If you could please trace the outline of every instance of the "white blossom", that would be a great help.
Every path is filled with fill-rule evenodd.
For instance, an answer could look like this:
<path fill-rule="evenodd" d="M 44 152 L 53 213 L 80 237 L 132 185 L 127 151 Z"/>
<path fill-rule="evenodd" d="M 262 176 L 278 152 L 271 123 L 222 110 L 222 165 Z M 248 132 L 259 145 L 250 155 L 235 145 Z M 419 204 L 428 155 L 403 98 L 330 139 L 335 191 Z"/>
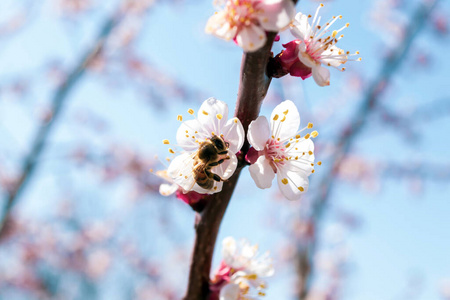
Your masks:
<path fill-rule="evenodd" d="M 303 64 L 312 69 L 312 75 L 316 83 L 320 86 L 326 86 L 330 84 L 330 71 L 322 65 L 338 68 L 341 64 L 345 64 L 349 60 L 348 56 L 359 54 L 357 50 L 353 55 L 337 47 L 336 44 L 344 35 L 338 35 L 342 30 L 349 26 L 349 22 L 337 30 L 333 30 L 329 36 L 329 29 L 338 19 L 342 19 L 341 15 L 337 17 L 333 16 L 330 20 L 323 25 L 320 25 L 321 17 L 318 15 L 320 8 L 325 5 L 320 4 L 316 11 L 311 24 L 307 20 L 313 16 L 300 13 L 299 11 L 291 25 L 291 33 L 300 41 L 298 58 Z M 346 68 L 340 68 L 342 72 Z M 361 58 L 356 59 L 361 61 Z"/>
<path fill-rule="evenodd" d="M 226 1 L 217 1 L 225 8 L 211 16 L 206 25 L 205 31 L 218 37 L 227 40 L 234 40 L 244 51 L 249 52 L 255 51 L 262 47 L 266 41 L 266 35 L 265 31 L 270 31 L 277 32 L 283 29 L 289 25 L 295 14 L 295 8 L 292 0 L 230 0 Z"/>
<path fill-rule="evenodd" d="M 247 136 L 249 142 L 258 153 L 259 157 L 249 168 L 250 173 L 257 186 L 262 189 L 271 187 L 274 178 L 276 173 L 279 188 L 283 195 L 290 200 L 295 200 L 299 198 L 303 192 L 307 191 L 309 184 L 308 176 L 314 172 L 314 144 L 311 138 L 318 135 L 317 131 L 301 136 L 300 133 L 307 128 L 313 128 L 310 122 L 306 128 L 298 130 L 300 123 L 300 117 L 297 109 L 292 101 L 286 100 L 275 107 L 274 111 L 272 112 L 270 124 L 264 116 L 260 116 L 250 124 Z"/>
<path fill-rule="evenodd" d="M 223 259 L 226 266 L 231 268 L 231 275 L 228 283 L 220 290 L 220 300 L 257 299 L 258 296 L 265 296 L 266 283 L 262 278 L 271 277 L 274 273 L 273 264 L 268 252 L 259 256 L 258 245 L 251 245 L 245 238 L 238 241 L 231 237 L 228 237 L 223 240 L 222 247 Z"/>
<path fill-rule="evenodd" d="M 177 132 L 176 138 L 178 146 L 184 149 L 171 162 L 168 169 L 168 174 L 176 184 L 180 186 L 184 192 L 195 191 L 202 194 L 210 194 L 222 191 L 223 181 L 231 177 L 235 170 L 238 162 L 235 154 L 239 151 L 243 144 L 245 135 L 241 122 L 236 118 L 228 119 L 228 108 L 227 104 L 214 98 L 209 98 L 202 103 L 197 118 L 183 122 Z M 220 155 L 221 163 L 210 168 L 210 172 L 220 177 L 220 181 L 213 180 L 213 185 L 209 190 L 201 187 L 196 180 L 194 170 L 199 164 L 212 163 L 200 160 L 198 156 L 199 150 L 205 142 L 208 143 L 214 136 L 220 138 L 226 145 L 226 154 Z M 187 111 L 194 116 L 194 111 L 191 108 Z M 175 153 L 174 149 L 169 149 L 170 153 Z M 177 119 L 182 120 L 182 116 L 180 114 Z M 170 143 L 165 139 L 166 144 Z"/>

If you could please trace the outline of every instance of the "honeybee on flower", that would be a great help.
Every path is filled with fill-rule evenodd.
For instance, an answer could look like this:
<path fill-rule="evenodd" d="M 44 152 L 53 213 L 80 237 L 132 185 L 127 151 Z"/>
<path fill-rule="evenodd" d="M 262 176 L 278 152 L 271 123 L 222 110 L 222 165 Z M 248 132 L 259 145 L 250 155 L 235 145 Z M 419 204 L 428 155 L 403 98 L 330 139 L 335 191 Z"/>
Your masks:
<path fill-rule="evenodd" d="M 210 194 L 220 192 L 222 189 L 223 181 L 231 177 L 237 166 L 237 158 L 235 154 L 239 151 L 243 144 L 245 135 L 241 122 L 236 118 L 228 119 L 228 108 L 227 104 L 214 98 L 208 98 L 201 106 L 197 117 L 193 120 L 189 120 L 182 123 L 177 132 L 176 138 L 178 146 L 184 149 L 171 162 L 168 168 L 167 173 L 177 185 L 179 185 L 184 193 L 192 191 L 203 194 Z M 189 109 L 188 113 L 194 116 L 194 110 Z M 171 147 L 169 150 L 172 154 L 176 153 Z M 182 116 L 178 115 L 178 120 L 182 121 Z M 164 144 L 169 144 L 169 140 L 164 140 Z"/>

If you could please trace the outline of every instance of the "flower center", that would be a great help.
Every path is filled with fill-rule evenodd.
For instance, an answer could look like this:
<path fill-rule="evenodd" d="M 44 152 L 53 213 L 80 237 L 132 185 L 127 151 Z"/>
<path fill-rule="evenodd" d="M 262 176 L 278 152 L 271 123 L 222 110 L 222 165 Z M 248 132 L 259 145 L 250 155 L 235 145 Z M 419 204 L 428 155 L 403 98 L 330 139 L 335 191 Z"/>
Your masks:
<path fill-rule="evenodd" d="M 264 153 L 266 157 L 270 162 L 270 164 L 275 173 L 277 173 L 277 168 L 284 165 L 288 157 L 285 152 L 285 145 L 274 139 L 270 139 L 270 140 L 266 145 L 266 149 L 265 147 Z"/>
<path fill-rule="evenodd" d="M 255 13 L 259 12 L 257 7 L 261 1 L 243 0 L 235 0 L 233 1 L 228 1 L 226 7 L 226 19 L 230 26 L 231 27 L 236 27 L 240 28 L 244 26 L 248 26 L 252 23 L 255 23 L 256 21 Z"/>

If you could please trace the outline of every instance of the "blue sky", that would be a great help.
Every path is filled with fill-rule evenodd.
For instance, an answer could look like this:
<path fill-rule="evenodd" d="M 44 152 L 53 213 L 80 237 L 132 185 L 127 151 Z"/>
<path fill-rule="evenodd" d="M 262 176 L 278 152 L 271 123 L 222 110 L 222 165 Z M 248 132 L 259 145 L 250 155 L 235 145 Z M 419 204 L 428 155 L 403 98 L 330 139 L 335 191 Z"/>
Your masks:
<path fill-rule="evenodd" d="M 61 177 L 67 179 L 82 216 L 99 219 L 121 213 L 129 204 L 126 200 L 130 186 L 125 181 L 118 185 L 100 185 L 96 176 L 85 169 L 78 169 L 57 158 L 62 149 L 82 140 L 99 149 L 113 143 L 164 157 L 167 149 L 160 143 L 164 138 L 174 139 L 177 127 L 176 116 L 191 107 L 196 109 L 205 98 L 213 96 L 228 103 L 232 112 L 237 92 L 241 50 L 236 46 L 206 35 L 203 31 L 206 20 L 215 11 L 209 1 L 186 1 L 174 5 L 160 4 L 149 13 L 134 50 L 180 83 L 202 92 L 206 97 L 187 104 L 171 98 L 174 104 L 161 111 L 145 102 L 150 100 L 135 91 L 132 86 L 112 87 L 96 73 L 87 74 L 70 96 L 63 118 L 51 137 L 52 145 L 44 155 L 50 159 L 38 170 L 38 175 L 21 199 L 20 211 L 31 217 L 52 215 L 52 207 L 59 201 Z M 416 299 L 427 300 L 439 299 L 438 288 L 441 278 L 450 277 L 450 240 L 448 214 L 450 185 L 444 181 L 424 180 L 421 193 L 413 193 L 410 180 L 382 176 L 380 189 L 373 193 L 346 181 L 338 181 L 330 199 L 330 209 L 325 217 L 323 229 L 336 223 L 336 212 L 340 207 L 350 211 L 363 220 L 361 229 L 347 232 L 344 243 L 350 249 L 349 270 L 342 289 L 342 300 L 413 299 L 402 296 L 411 277 L 424 279 Z M 14 101 L 5 93 L 0 94 L 0 134 L 2 141 L 0 151 L 0 161 L 8 160 L 9 168 L 14 169 L 21 157 L 16 152 L 18 148 L 25 152 L 31 139 L 37 113 L 42 104 L 48 103 L 54 85 L 43 76 L 44 62 L 55 58 L 69 69 L 95 36 L 99 25 L 114 8 L 117 1 L 101 3 L 80 22 L 59 19 L 50 2 L 34 8 L 32 24 L 14 36 L 0 39 L 0 84 L 20 75 L 33 79 L 32 90 L 25 103 Z M 332 140 L 358 106 L 362 97 L 346 85 L 352 76 L 360 76 L 368 83 L 379 71 L 383 57 L 393 45 L 385 43 L 386 30 L 370 21 L 368 14 L 375 1 L 351 1 L 337 0 L 327 3 L 322 12 L 325 19 L 334 14 L 343 14 L 343 23 L 351 22 L 339 46 L 350 51 L 360 50 L 363 62 L 348 63 L 346 72 L 331 71 L 331 87 L 320 88 L 312 80 L 290 79 L 274 80 L 271 89 L 285 85 L 285 94 L 299 106 L 303 125 L 312 120 L 321 133 L 318 139 Z M 221 226 L 217 246 L 225 236 L 246 237 L 275 254 L 276 261 L 280 261 L 279 244 L 289 243 L 290 228 L 270 225 L 286 223 L 284 219 L 292 216 L 292 210 L 303 209 L 301 204 L 276 199 L 276 185 L 269 190 L 257 190 L 245 169 Z M 368 161 L 399 162 L 403 163 L 418 162 L 448 165 L 448 134 L 449 118 L 415 122 L 407 125 L 420 136 L 416 142 L 405 139 L 396 127 L 378 121 L 373 115 L 351 150 Z M 413 65 L 416 51 L 409 54 L 383 98 L 383 104 L 407 116 L 415 107 L 449 97 L 449 61 L 446 57 L 449 39 L 437 37 L 426 27 L 413 44 L 433 59 L 427 70 Z M 183 229 L 179 241 L 189 255 L 193 238 L 193 214 L 187 207 L 173 199 L 164 199 L 176 226 Z M 290 266 L 284 265 L 270 281 L 267 299 L 290 299 L 294 277 Z M 106 134 L 98 134 L 73 122 L 74 114 L 87 108 L 108 122 L 109 126 Z M 152 257 L 162 257 L 171 244 L 158 231 L 156 226 L 145 230 L 146 235 L 154 236 L 156 243 L 142 241 L 142 247 L 152 253 Z M 340 96 L 345 94 L 344 104 L 323 123 L 318 123 L 313 112 L 323 111 Z M 399 14 L 407 21 L 418 0 L 402 4 Z M 318 2 L 302 1 L 296 8 L 306 13 L 313 13 Z M 152 224 L 137 212 L 140 217 L 125 226 L 126 230 L 136 230 L 136 224 Z M 12 0 L 0 4 L 1 18 L 15 5 Z M 142 207 L 152 215 L 154 196 L 149 196 Z M 263 103 L 261 114 L 269 115 L 276 102 Z M 181 272 L 176 277 L 184 287 L 187 275 Z M 441 0 L 440 10 L 450 11 L 450 4 Z M 220 248 L 216 248 L 214 263 L 219 264 Z M 289 42 L 289 34 L 282 34 L 282 42 Z M 313 184 L 319 181 L 320 173 L 311 179 Z"/>

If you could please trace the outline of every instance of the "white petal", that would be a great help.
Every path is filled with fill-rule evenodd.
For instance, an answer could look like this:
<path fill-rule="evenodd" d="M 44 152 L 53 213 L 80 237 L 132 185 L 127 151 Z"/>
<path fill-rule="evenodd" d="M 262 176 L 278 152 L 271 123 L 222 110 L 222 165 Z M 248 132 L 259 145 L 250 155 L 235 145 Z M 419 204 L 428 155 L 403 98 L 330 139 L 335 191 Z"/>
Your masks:
<path fill-rule="evenodd" d="M 154 173 L 154 174 L 158 176 L 160 178 L 172 184 L 173 182 L 173 180 L 169 175 L 167 171 L 168 170 L 159 170 Z"/>
<path fill-rule="evenodd" d="M 256 274 L 260 277 L 269 277 L 273 275 L 274 273 L 273 261 L 270 257 L 268 252 L 267 252 L 251 261 L 250 267 L 249 269 L 251 273 L 255 273 Z"/>
<path fill-rule="evenodd" d="M 280 138 L 280 140 L 284 140 L 290 138 L 296 134 L 298 130 L 300 123 L 300 117 L 297 109 L 294 103 L 290 100 L 286 100 L 276 106 L 271 115 L 271 127 L 272 135 L 275 136 L 275 139 Z"/>
<path fill-rule="evenodd" d="M 265 148 L 267 142 L 270 138 L 271 133 L 270 131 L 269 124 L 265 116 L 259 116 L 257 119 L 251 122 L 248 129 L 247 138 L 249 142 L 256 150 L 261 151 Z"/>
<path fill-rule="evenodd" d="M 266 35 L 265 31 L 261 28 L 253 24 L 248 25 L 250 26 L 246 26 L 239 31 L 236 36 L 236 41 L 239 46 L 246 52 L 252 52 L 257 50 L 265 44 L 266 40 Z"/>
<path fill-rule="evenodd" d="M 327 56 L 333 55 L 331 56 L 338 55 L 338 53 L 340 53 L 344 54 L 345 53 L 344 50 L 341 49 L 333 45 L 333 46 L 323 52 L 322 51 L 321 57 L 322 55 L 321 63 L 325 64 L 323 65 L 328 65 L 333 67 L 337 67 L 341 65 L 343 63 L 345 63 L 345 60 L 341 60 L 334 58 L 327 58 Z"/>
<path fill-rule="evenodd" d="M 213 167 L 211 171 L 219 176 L 223 179 L 226 180 L 230 178 L 234 173 L 238 164 L 238 162 L 237 158 L 235 154 L 231 152 L 227 153 L 230 157 L 230 159 L 226 160 L 220 165 Z"/>
<path fill-rule="evenodd" d="M 226 124 L 228 117 L 228 107 L 226 103 L 211 97 L 204 101 L 199 110 L 198 115 L 198 120 L 202 125 L 204 129 L 208 132 L 210 137 L 213 131 L 217 136 Z"/>
<path fill-rule="evenodd" d="M 278 170 L 277 177 L 278 185 L 281 192 L 288 200 L 297 200 L 301 197 L 302 193 L 306 192 L 308 188 L 309 184 L 308 177 L 303 174 L 304 173 L 298 172 L 299 173 L 289 172 L 285 173 Z M 299 190 L 300 187 L 303 188 L 303 191 Z M 288 181 L 285 184 L 285 178 Z"/>
<path fill-rule="evenodd" d="M 203 141 L 205 137 L 209 137 L 203 128 L 203 127 L 198 121 L 194 119 L 195 120 L 189 120 L 182 123 L 178 129 L 176 137 L 177 143 L 182 148 L 187 151 L 193 151 L 198 150 L 199 144 L 194 141 L 199 140 Z"/>
<path fill-rule="evenodd" d="M 232 237 L 226 237 L 222 242 L 222 256 L 225 262 L 230 267 L 233 261 L 233 257 L 235 256 L 236 250 L 236 240 Z"/>
<path fill-rule="evenodd" d="M 233 118 L 229 120 L 228 121 L 225 126 L 222 130 L 222 134 L 224 135 L 224 139 L 229 143 L 229 152 L 236 153 L 241 149 L 245 139 L 245 133 L 242 125 L 239 119 L 237 118 Z"/>
<path fill-rule="evenodd" d="M 323 67 L 320 65 L 317 66 L 312 68 L 312 75 L 316 83 L 320 86 L 326 86 L 330 85 L 330 72 L 327 68 Z"/>
<path fill-rule="evenodd" d="M 262 189 L 270 188 L 272 184 L 272 182 L 275 176 L 275 174 L 273 170 L 265 156 L 264 155 L 259 157 L 257 161 L 249 167 L 249 169 L 251 176 L 258 187 Z"/>
<path fill-rule="evenodd" d="M 317 67 L 317 66 L 321 64 L 319 63 L 310 57 L 310 56 L 306 51 L 306 47 L 304 43 L 303 43 L 299 45 L 299 50 L 298 57 L 301 62 L 308 67 L 311 68 Z"/>
<path fill-rule="evenodd" d="M 265 30 L 269 31 L 273 31 L 277 32 L 283 29 L 289 25 L 295 14 L 295 6 L 291 0 L 268 0 L 261 2 L 260 8 L 262 13 L 258 14 L 258 19 L 261 25 Z"/>
<path fill-rule="evenodd" d="M 237 300 L 239 299 L 240 289 L 239 285 L 232 283 L 230 283 L 226 285 L 222 287 L 222 288 L 220 291 L 220 300 Z"/>
<path fill-rule="evenodd" d="M 227 21 L 225 15 L 226 17 L 226 13 L 225 11 L 221 11 L 217 13 L 210 17 L 205 28 L 205 32 L 211 34 L 213 34 L 218 37 L 226 40 L 230 40 L 234 38 L 235 38 L 237 30 L 235 26 L 231 28 L 229 23 Z"/>
<path fill-rule="evenodd" d="M 218 182 L 214 181 L 214 183 L 213 187 L 209 190 L 205 189 L 201 187 L 197 184 L 194 185 L 192 189 L 194 191 L 201 194 L 212 194 L 217 193 L 221 191 L 223 186 L 223 182 L 222 181 Z"/>
<path fill-rule="evenodd" d="M 168 171 L 169 176 L 173 179 L 175 183 L 182 187 L 186 192 L 191 191 L 195 183 L 195 180 L 193 174 L 193 165 L 195 154 L 192 154 L 185 152 L 178 156 L 173 159 L 169 166 Z"/>
<path fill-rule="evenodd" d="M 161 195 L 165 196 L 169 196 L 176 192 L 178 190 L 179 186 L 176 184 L 161 184 L 159 188 L 159 191 Z"/>
<path fill-rule="evenodd" d="M 311 28 L 308 22 L 308 16 L 303 14 L 300 11 L 295 17 L 294 25 L 291 29 L 291 33 L 297 38 L 303 40 L 301 41 L 307 40 L 309 39 L 310 31 Z"/>

